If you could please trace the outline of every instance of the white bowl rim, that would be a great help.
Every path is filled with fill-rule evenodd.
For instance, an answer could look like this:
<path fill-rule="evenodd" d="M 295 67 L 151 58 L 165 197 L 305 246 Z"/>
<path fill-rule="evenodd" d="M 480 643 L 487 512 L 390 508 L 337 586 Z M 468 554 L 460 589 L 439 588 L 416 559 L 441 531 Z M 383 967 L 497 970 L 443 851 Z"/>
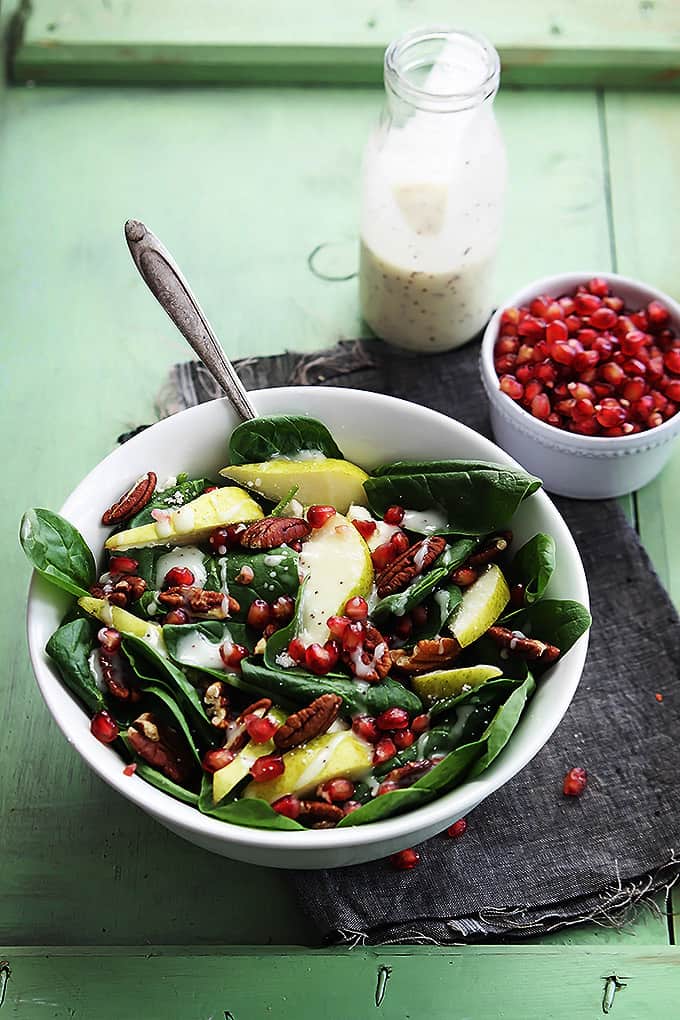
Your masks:
<path fill-rule="evenodd" d="M 464 811 L 470 810 L 523 769 L 547 742 L 565 715 L 580 681 L 587 651 L 589 632 L 585 633 L 566 654 L 562 662 L 569 658 L 576 681 L 560 690 L 550 722 L 526 740 L 523 754 L 513 766 L 503 754 L 494 762 L 491 776 L 486 772 L 421 807 L 387 819 L 353 827 L 305 831 L 260 829 L 228 823 L 203 814 L 194 806 L 180 802 L 140 779 L 135 783 L 119 768 L 104 768 L 92 752 L 95 743 L 76 744 L 60 713 L 57 698 L 66 688 L 42 661 L 43 649 L 37 634 L 38 626 L 33 609 L 40 587 L 49 585 L 34 572 L 29 589 L 27 612 L 27 631 L 30 659 L 43 699 L 62 733 L 96 774 L 125 798 L 172 828 L 177 827 L 200 838 L 224 842 L 227 853 L 230 844 L 275 851 L 297 849 L 325 851 L 383 843 L 408 833 L 439 825 L 443 828 L 458 814 L 452 803 L 461 802 Z M 396 411 L 402 406 L 417 407 L 427 421 L 445 428 L 452 422 L 464 432 L 483 440 L 501 463 L 522 467 L 491 441 L 455 419 L 429 408 L 396 397 L 345 387 L 264 387 L 258 391 L 282 397 L 303 391 L 318 390 L 328 394 L 341 393 L 362 401 L 389 406 Z M 556 524 L 563 529 L 560 540 L 577 566 L 578 588 L 572 595 L 589 609 L 589 595 L 585 573 L 578 549 L 565 522 L 544 490 L 540 489 L 530 498 L 540 500 L 556 518 Z M 124 450 L 144 441 L 146 430 L 113 451 L 93 468 L 72 492 L 59 511 L 68 519 L 70 507 L 88 485 L 91 476 L 104 466 L 119 459 Z M 202 408 L 227 402 L 224 397 L 185 409 L 150 426 L 158 434 L 178 418 L 199 414 Z"/>
<path fill-rule="evenodd" d="M 493 361 L 493 349 L 498 335 L 501 315 L 506 308 L 519 306 L 543 293 L 563 293 L 584 282 L 597 277 L 605 280 L 615 286 L 620 285 L 649 295 L 647 301 L 658 300 L 666 304 L 672 317 L 680 324 L 680 304 L 669 295 L 649 284 L 621 274 L 602 271 L 573 271 L 556 274 L 532 281 L 500 303 L 486 326 L 481 344 L 480 359 L 482 378 L 487 395 L 508 418 L 549 446 L 573 452 L 576 447 L 596 455 L 640 452 L 661 445 L 673 439 L 680 426 L 680 411 L 653 429 L 620 437 L 588 436 L 567 432 L 550 425 L 533 416 L 499 389 L 497 373 Z"/>

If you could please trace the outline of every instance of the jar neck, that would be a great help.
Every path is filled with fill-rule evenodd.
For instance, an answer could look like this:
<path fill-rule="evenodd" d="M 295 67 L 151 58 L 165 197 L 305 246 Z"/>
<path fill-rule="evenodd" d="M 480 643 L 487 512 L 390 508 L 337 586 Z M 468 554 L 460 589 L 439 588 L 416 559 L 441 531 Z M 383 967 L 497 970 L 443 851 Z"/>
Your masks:
<path fill-rule="evenodd" d="M 409 109 L 432 113 L 455 113 L 473 109 L 487 102 L 492 102 L 498 89 L 500 74 L 500 61 L 497 51 L 483 36 L 468 32 L 441 28 L 417 29 L 397 39 L 386 50 L 384 61 L 384 78 L 389 107 L 395 111 Z"/>

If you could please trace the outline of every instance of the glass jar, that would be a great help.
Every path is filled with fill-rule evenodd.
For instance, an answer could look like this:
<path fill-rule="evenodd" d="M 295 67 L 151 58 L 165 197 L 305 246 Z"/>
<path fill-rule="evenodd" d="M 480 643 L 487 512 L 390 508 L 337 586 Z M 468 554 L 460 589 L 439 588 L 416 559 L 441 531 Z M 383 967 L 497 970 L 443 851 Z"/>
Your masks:
<path fill-rule="evenodd" d="M 499 83 L 500 64 L 497 52 L 484 38 L 467 32 L 425 28 L 406 35 L 392 43 L 385 53 L 384 75 L 387 103 L 378 125 L 369 138 L 364 155 L 362 194 L 359 288 L 362 316 L 377 336 L 397 346 L 420 352 L 436 352 L 459 347 L 480 331 L 492 311 L 492 270 L 501 232 L 506 172 L 505 150 L 492 107 Z"/>

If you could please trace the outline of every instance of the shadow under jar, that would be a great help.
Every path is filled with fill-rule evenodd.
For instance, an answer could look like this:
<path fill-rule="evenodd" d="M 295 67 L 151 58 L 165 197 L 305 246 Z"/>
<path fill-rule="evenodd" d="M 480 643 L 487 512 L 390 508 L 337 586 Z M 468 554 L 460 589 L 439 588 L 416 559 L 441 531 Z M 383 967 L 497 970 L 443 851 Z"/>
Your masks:
<path fill-rule="evenodd" d="M 467 32 L 440 29 L 417 30 L 393 42 L 386 50 L 384 68 L 386 107 L 365 148 L 363 169 L 359 287 L 362 317 L 378 336 L 394 345 L 417 352 L 436 352 L 456 348 L 471 339 L 484 326 L 492 310 L 492 270 L 500 238 L 506 177 L 505 151 L 492 106 L 499 85 L 500 65 L 497 52 L 484 38 Z"/>

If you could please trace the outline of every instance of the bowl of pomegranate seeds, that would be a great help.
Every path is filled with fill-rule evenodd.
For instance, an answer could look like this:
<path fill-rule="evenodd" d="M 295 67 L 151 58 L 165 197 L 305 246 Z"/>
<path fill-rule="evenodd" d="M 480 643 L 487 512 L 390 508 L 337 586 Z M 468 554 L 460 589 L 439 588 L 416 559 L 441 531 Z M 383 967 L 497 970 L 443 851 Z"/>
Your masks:
<path fill-rule="evenodd" d="M 649 286 L 617 274 L 572 274 L 550 277 L 529 285 L 500 307 L 489 322 L 482 345 L 481 374 L 488 397 L 494 435 L 498 443 L 529 470 L 541 476 L 547 489 L 556 494 L 585 499 L 611 498 L 638 489 L 654 478 L 667 462 L 680 427 L 680 307 L 673 299 Z"/>

